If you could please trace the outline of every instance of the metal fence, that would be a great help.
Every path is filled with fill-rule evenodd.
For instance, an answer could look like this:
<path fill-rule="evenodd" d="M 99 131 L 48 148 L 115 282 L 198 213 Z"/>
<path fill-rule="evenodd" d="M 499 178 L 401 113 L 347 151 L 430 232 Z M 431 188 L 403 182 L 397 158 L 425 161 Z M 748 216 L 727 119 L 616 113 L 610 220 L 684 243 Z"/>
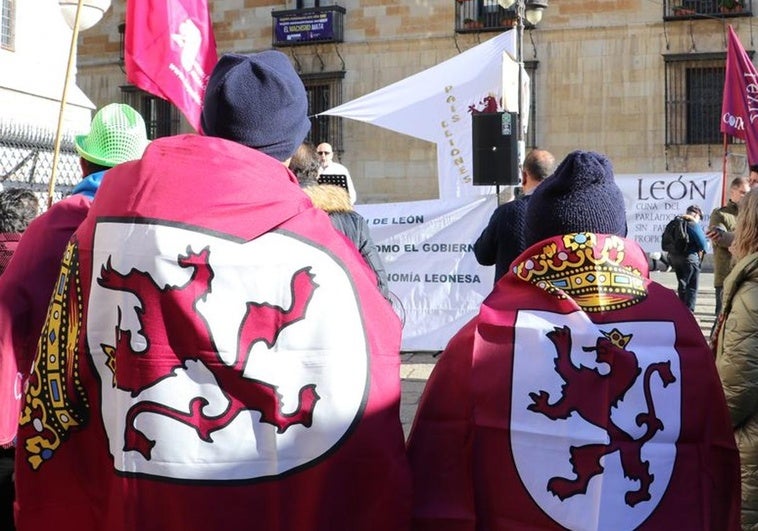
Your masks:
<path fill-rule="evenodd" d="M 0 182 L 4 188 L 15 188 L 20 187 L 32 189 L 39 198 L 42 205 L 47 205 L 50 179 L 52 172 L 55 131 L 25 124 L 0 121 Z M 78 155 L 75 151 L 72 134 L 62 136 L 53 200 L 56 201 L 69 194 L 75 184 L 81 180 L 81 172 Z"/>

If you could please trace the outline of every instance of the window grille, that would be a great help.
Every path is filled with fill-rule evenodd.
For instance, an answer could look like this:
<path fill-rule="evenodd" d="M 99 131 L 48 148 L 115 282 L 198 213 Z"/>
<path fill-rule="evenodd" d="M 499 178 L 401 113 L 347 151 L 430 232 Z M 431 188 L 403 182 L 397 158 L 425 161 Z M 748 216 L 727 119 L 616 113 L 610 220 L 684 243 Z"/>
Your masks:
<path fill-rule="evenodd" d="M 722 142 L 722 136 L 719 130 L 722 98 L 725 75 L 725 53 L 707 53 L 703 54 L 685 54 L 664 56 L 665 64 L 665 93 L 666 145 L 685 145 L 718 144 Z"/>
<path fill-rule="evenodd" d="M 334 107 L 342 103 L 342 81 L 345 75 L 345 71 L 327 72 L 315 74 L 300 74 L 305 87 L 308 99 L 308 111 L 311 122 L 311 129 L 306 140 L 315 146 L 320 143 L 327 142 L 332 145 L 334 151 L 341 155 L 344 151 L 342 121 L 341 117 L 329 116 L 315 116 L 319 113 Z"/>
<path fill-rule="evenodd" d="M 14 20 L 15 16 L 14 7 L 14 0 L 0 0 L 0 48 L 12 50 L 14 47 Z"/>
<path fill-rule="evenodd" d="M 120 86 L 122 94 L 122 101 L 137 110 L 142 116 L 146 124 L 147 134 L 148 138 L 152 140 L 157 138 L 174 135 L 179 132 L 180 118 L 177 108 L 169 102 L 158 97 L 143 91 L 132 85 Z"/>
<path fill-rule="evenodd" d="M 663 0 L 663 20 L 730 18 L 739 17 L 752 17 L 752 0 Z"/>

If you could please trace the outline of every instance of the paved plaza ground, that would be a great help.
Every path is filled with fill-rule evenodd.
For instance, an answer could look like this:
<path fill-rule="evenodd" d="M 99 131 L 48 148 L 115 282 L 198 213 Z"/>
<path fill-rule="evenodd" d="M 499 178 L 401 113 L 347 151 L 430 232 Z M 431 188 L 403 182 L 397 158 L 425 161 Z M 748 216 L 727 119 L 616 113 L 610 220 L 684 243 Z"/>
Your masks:
<path fill-rule="evenodd" d="M 405 352 L 401 354 L 402 361 L 401 370 L 402 388 L 401 411 L 401 418 L 406 437 L 410 430 L 420 396 L 437 359 L 435 356 L 438 352 Z M 701 273 L 695 315 L 705 336 L 708 334 L 714 321 L 715 297 L 715 292 L 712 273 Z M 676 287 L 676 278 L 673 272 L 653 272 L 651 276 L 656 281 L 672 289 Z"/>

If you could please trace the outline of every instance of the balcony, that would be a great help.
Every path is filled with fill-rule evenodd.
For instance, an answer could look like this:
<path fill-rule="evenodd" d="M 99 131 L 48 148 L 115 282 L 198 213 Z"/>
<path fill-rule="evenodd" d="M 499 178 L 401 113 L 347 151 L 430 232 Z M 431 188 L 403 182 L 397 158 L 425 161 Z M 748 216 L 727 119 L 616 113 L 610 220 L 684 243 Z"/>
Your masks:
<path fill-rule="evenodd" d="M 663 16 L 663 20 L 682 20 L 712 18 L 752 17 L 752 0 L 664 0 L 663 7 L 664 11 Z"/>
<path fill-rule="evenodd" d="M 496 0 L 454 0 L 456 11 L 456 23 L 455 30 L 457 33 L 492 32 L 496 31 L 501 32 L 511 28 L 515 26 L 517 22 L 516 12 L 514 8 L 504 9 L 499 5 Z"/>
<path fill-rule="evenodd" d="M 325 43 L 339 43 L 344 41 L 344 16 L 346 12 L 345 8 L 337 5 L 328 5 L 330 6 L 278 11 L 272 11 L 272 45 L 278 47 Z"/>

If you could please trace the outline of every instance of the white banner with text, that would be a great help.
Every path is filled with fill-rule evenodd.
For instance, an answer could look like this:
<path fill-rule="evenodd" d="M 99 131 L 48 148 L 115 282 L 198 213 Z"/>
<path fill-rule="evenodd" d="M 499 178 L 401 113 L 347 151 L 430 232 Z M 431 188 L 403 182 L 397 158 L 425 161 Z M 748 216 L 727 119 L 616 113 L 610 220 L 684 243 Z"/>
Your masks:
<path fill-rule="evenodd" d="M 480 266 L 474 256 L 473 245 L 488 221 L 497 204 L 495 196 L 383 204 L 356 205 L 356 209 L 366 218 L 388 273 L 390 289 L 396 299 L 398 312 L 405 317 L 401 350 L 442 350 L 453 335 L 477 313 L 482 300 L 491 291 L 495 268 Z M 721 204 L 721 173 L 668 174 L 616 174 L 616 180 L 624 195 L 629 238 L 636 241 L 646 252 L 660 251 L 660 235 L 667 222 L 693 204 L 699 205 L 705 216 L 702 224 L 705 229 L 711 211 Z"/>
<path fill-rule="evenodd" d="M 473 252 L 473 243 L 486 225 L 497 203 L 494 195 L 485 197 L 384 204 L 357 205 L 356 209 L 366 218 L 388 274 L 390 290 L 399 301 L 398 312 L 404 315 L 402 350 L 442 350 L 455 332 L 477 313 L 482 300 L 492 290 L 495 268 L 479 266 Z"/>
<path fill-rule="evenodd" d="M 704 215 L 701 225 L 706 229 L 712 210 L 721 205 L 722 185 L 721 173 L 712 173 L 660 174 L 624 174 L 616 175 L 616 181 L 624 195 L 629 238 L 635 240 L 647 253 L 661 251 L 660 236 L 667 222 L 678 214 L 683 214 L 689 205 L 699 205 Z"/>

